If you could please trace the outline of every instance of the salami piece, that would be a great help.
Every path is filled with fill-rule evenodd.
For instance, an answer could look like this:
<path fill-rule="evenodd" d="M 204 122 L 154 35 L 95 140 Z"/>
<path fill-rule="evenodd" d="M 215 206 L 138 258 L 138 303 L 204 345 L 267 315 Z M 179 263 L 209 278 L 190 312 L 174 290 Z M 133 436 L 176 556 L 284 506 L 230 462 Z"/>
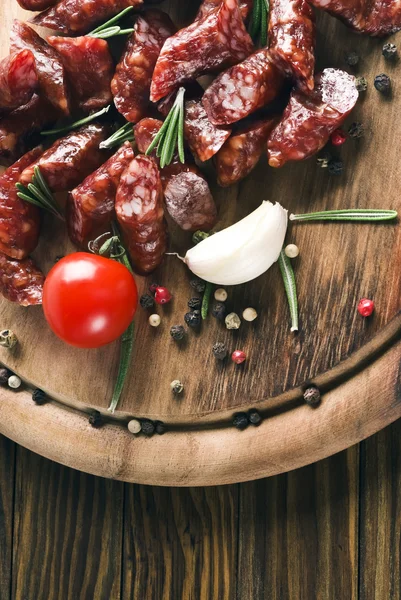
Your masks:
<path fill-rule="evenodd" d="M 17 190 L 15 186 L 23 170 L 40 157 L 43 153 L 43 147 L 38 147 L 23 156 L 20 160 L 6 170 L 0 177 L 0 251 L 10 257 L 20 260 L 26 258 L 35 248 L 38 242 L 40 225 L 40 213 L 37 207 L 22 200 L 17 195 Z"/>
<path fill-rule="evenodd" d="M 23 306 L 38 305 L 42 303 L 43 288 L 45 277 L 35 264 L 31 258 L 27 258 L 21 261 L 13 260 L 0 252 L 0 293 L 8 300 L 19 304 Z"/>
<path fill-rule="evenodd" d="M 177 31 L 168 14 L 156 9 L 143 12 L 137 19 L 133 33 L 127 44 L 121 60 L 117 67 L 112 83 L 112 89 L 115 105 L 118 111 L 129 121 L 136 123 L 148 113 L 151 80 L 154 69 L 161 50 L 165 41 Z"/>
<path fill-rule="evenodd" d="M 285 78 L 275 64 L 269 51 L 265 49 L 261 49 L 242 62 L 219 75 L 205 93 L 203 97 L 203 104 L 212 123 L 219 125 L 231 124 L 246 117 L 275 99 L 282 87 Z"/>
<path fill-rule="evenodd" d="M 117 192 L 115 208 L 118 221 L 122 230 L 125 242 L 136 271 L 141 274 L 148 274 L 157 268 L 161 262 L 167 246 L 167 233 L 163 207 L 163 192 L 158 167 L 154 160 L 150 157 L 138 155 L 129 165 L 122 175 Z"/>
<path fill-rule="evenodd" d="M 237 183 L 246 177 L 254 168 L 265 150 L 267 140 L 272 130 L 277 123 L 278 119 L 274 117 L 257 121 L 242 127 L 226 141 L 224 145 L 215 157 L 215 161 L 217 173 L 217 179 L 220 186 L 226 187 Z"/>
<path fill-rule="evenodd" d="M 238 5 L 238 0 L 222 0 L 221 5 L 200 20 L 181 30 L 167 40 L 157 61 L 153 75 L 150 98 L 154 103 L 177 89 L 181 83 L 194 79 L 204 73 L 212 72 L 238 63 L 250 54 L 253 49 L 253 43 L 244 25 Z"/>
<path fill-rule="evenodd" d="M 111 103 L 112 97 L 110 86 L 114 71 L 114 65 L 107 41 L 87 36 L 73 38 L 52 36 L 48 38 L 48 42 L 59 54 L 71 82 L 71 93 L 74 104 L 84 112 L 96 111 Z"/>
<path fill-rule="evenodd" d="M 163 122 L 159 120 L 151 118 L 144 118 L 134 128 L 135 139 L 139 152 L 145 154 L 152 141 L 162 126 Z M 165 188 L 171 177 L 179 173 L 189 171 L 200 174 L 198 167 L 195 164 L 192 156 L 188 153 L 186 153 L 186 159 L 184 164 L 180 162 L 178 154 L 175 154 L 171 163 L 160 170 L 160 175 L 163 187 Z M 159 167 L 160 164 L 160 160 L 156 155 L 156 150 L 151 155 Z"/>
<path fill-rule="evenodd" d="M 23 50 L 30 50 L 34 55 L 40 90 L 50 103 L 54 105 L 62 114 L 69 115 L 69 96 L 66 73 L 60 57 L 56 51 L 30 27 L 25 23 L 15 20 L 13 26 L 10 42 L 11 52 L 17 52 Z"/>
<path fill-rule="evenodd" d="M 231 128 L 227 127 L 217 127 L 209 119 L 201 100 L 199 99 L 186 102 L 185 107 L 185 124 L 184 131 L 185 137 L 193 154 L 202 162 L 207 161 L 217 153 L 231 134 Z"/>
<path fill-rule="evenodd" d="M 67 225 L 69 236 L 73 243 L 80 247 L 87 247 L 88 242 L 105 232 L 114 217 L 114 207 L 117 188 L 122 173 L 135 156 L 130 142 L 125 142 L 123 146 L 107 161 L 102 166 L 89 176 L 76 188 L 69 195 L 67 205 Z"/>
<path fill-rule="evenodd" d="M 4 111 L 9 111 L 27 104 L 32 97 L 38 85 L 38 79 L 35 64 L 34 56 L 30 50 L 24 50 L 8 56 L 0 64 L 0 113 Z"/>
<path fill-rule="evenodd" d="M 358 93 L 355 86 L 354 77 L 340 70 L 329 68 L 316 76 L 314 90 L 308 93 L 294 90 L 291 95 L 289 103 L 280 122 L 270 135 L 268 142 L 268 155 L 270 167 L 282 167 L 287 161 L 302 160 L 311 156 L 317 152 L 327 143 L 332 132 L 341 125 L 355 105 L 358 98 Z"/>
<path fill-rule="evenodd" d="M 171 177 L 164 191 L 166 207 L 169 214 L 174 221 L 185 231 L 195 231 L 197 230 L 208 231 L 215 225 L 217 218 L 217 211 L 215 203 L 206 180 L 201 175 L 190 172 L 183 172 Z"/>
<path fill-rule="evenodd" d="M 31 11 L 41 11 L 46 9 L 56 4 L 58 0 L 17 0 L 19 4 L 23 9 Z"/>
<path fill-rule="evenodd" d="M 95 26 L 108 20 L 126 8 L 143 4 L 143 0 L 59 0 L 59 2 L 54 6 L 36 16 L 32 21 L 36 25 L 48 28 L 67 35 L 74 35 L 89 33 Z"/>
<path fill-rule="evenodd" d="M 38 166 L 51 191 L 56 192 L 68 191 L 77 186 L 86 177 L 101 165 L 109 156 L 104 150 L 99 150 L 99 144 L 106 139 L 109 130 L 105 127 L 97 124 L 90 124 L 70 133 L 66 136 L 56 141 L 42 156 L 23 171 L 20 178 L 21 184 L 28 185 L 32 180 L 35 166 Z"/>
<path fill-rule="evenodd" d="M 0 164 L 6 166 L 11 164 L 23 155 L 31 144 L 32 140 L 37 132 L 55 122 L 59 116 L 58 111 L 49 103 L 44 98 L 40 97 L 35 94 L 27 105 L 21 107 L 10 113 L 0 120 Z"/>
<path fill-rule="evenodd" d="M 271 54 L 283 71 L 292 77 L 303 90 L 313 89 L 314 81 L 315 53 L 315 22 L 313 10 L 307 0 L 270 0 L 269 37 L 269 49 Z"/>
<path fill-rule="evenodd" d="M 221 4 L 221 0 L 203 0 L 203 1 L 195 18 L 195 22 L 196 21 L 200 20 Z M 253 0 L 243 0 L 239 2 L 239 6 L 243 20 L 247 20 L 253 5 Z"/>
<path fill-rule="evenodd" d="M 401 3 L 397 0 L 372 0 L 370 3 L 363 0 L 311 0 L 311 4 L 327 11 L 358 32 L 380 37 L 395 33 L 401 29 Z"/>

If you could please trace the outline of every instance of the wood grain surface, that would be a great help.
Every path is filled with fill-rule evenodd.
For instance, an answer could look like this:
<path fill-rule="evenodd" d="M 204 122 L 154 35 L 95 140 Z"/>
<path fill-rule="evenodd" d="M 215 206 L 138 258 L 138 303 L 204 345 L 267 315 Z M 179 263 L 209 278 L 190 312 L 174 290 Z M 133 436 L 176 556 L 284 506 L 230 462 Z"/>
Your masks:
<path fill-rule="evenodd" d="M 174 489 L 114 483 L 84 475 L 50 462 L 20 448 L 16 451 L 17 491 L 14 501 L 14 477 L 6 466 L 14 462 L 15 445 L 0 436 L 0 498 L 0 531 L 9 531 L 5 539 L 2 534 L 0 572 L 0 600 L 326 600 L 398 600 L 401 575 L 399 544 L 401 511 L 399 502 L 401 474 L 400 426 L 398 422 L 360 445 L 316 464 L 290 473 L 252 483 L 208 488 Z"/>

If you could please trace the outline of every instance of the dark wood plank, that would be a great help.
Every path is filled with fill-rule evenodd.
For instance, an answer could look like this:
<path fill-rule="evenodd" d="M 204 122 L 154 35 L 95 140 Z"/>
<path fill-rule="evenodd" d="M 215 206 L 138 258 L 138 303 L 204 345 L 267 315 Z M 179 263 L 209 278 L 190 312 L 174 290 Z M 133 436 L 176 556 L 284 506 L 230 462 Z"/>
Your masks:
<path fill-rule="evenodd" d="M 15 476 L 15 444 L 0 435 L 0 600 L 9 600 L 11 597 L 11 578 L 12 556 L 13 505 Z"/>
<path fill-rule="evenodd" d="M 86 475 L 46 460 L 22 448 L 18 448 L 17 457 L 13 562 L 13 600 L 37 599 L 56 600 L 120 600 L 123 497 L 123 484 Z"/>
<path fill-rule="evenodd" d="M 360 600 L 393 600 L 401 597 L 401 483 L 401 422 L 399 421 L 361 444 L 361 509 L 360 532 Z"/>
<path fill-rule="evenodd" d="M 237 600 L 284 600 L 288 599 L 307 600 L 314 598 L 321 600 L 357 600 L 358 500 L 358 448 L 353 448 L 348 451 L 316 464 L 290 473 L 252 483 L 241 485 L 240 503 L 238 583 Z"/>
<path fill-rule="evenodd" d="M 128 486 L 125 516 L 125 540 L 123 556 L 123 599 L 128 600 L 232 600 L 235 596 L 237 548 L 238 486 L 207 488 L 179 489 L 137 486 Z"/>

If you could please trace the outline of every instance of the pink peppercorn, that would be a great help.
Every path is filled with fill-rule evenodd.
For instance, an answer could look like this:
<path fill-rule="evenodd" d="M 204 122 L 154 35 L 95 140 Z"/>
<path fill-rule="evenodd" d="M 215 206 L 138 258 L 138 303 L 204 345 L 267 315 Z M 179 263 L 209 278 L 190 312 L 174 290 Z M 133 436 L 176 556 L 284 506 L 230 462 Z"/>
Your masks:
<path fill-rule="evenodd" d="M 156 288 L 155 293 L 155 299 L 156 303 L 161 304 L 161 305 L 166 304 L 171 301 L 172 297 L 172 296 L 168 289 L 160 286 Z"/>
<path fill-rule="evenodd" d="M 243 351 L 239 350 L 237 350 L 232 353 L 232 361 L 237 364 L 239 364 L 243 363 L 246 359 L 246 355 Z"/>
<path fill-rule="evenodd" d="M 358 311 L 360 315 L 366 318 L 372 315 L 374 311 L 375 306 L 373 301 L 369 299 L 365 298 L 364 298 L 359 301 L 358 306 Z"/>
<path fill-rule="evenodd" d="M 340 146 L 344 144 L 347 138 L 347 134 L 342 130 L 340 129 L 336 129 L 331 135 L 331 143 L 335 146 Z"/>

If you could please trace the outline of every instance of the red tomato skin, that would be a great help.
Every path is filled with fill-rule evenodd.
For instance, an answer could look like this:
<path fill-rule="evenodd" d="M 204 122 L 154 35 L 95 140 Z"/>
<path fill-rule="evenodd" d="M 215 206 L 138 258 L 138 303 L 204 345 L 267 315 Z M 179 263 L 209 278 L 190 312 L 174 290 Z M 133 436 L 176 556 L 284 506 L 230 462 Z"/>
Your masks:
<path fill-rule="evenodd" d="M 81 348 L 97 348 L 112 342 L 121 336 L 133 320 L 137 308 L 138 296 L 137 286 L 132 275 L 125 266 L 113 260 L 84 252 L 78 252 L 60 259 L 49 273 L 45 281 L 43 296 L 43 308 L 46 319 L 53 332 L 67 344 Z"/>

